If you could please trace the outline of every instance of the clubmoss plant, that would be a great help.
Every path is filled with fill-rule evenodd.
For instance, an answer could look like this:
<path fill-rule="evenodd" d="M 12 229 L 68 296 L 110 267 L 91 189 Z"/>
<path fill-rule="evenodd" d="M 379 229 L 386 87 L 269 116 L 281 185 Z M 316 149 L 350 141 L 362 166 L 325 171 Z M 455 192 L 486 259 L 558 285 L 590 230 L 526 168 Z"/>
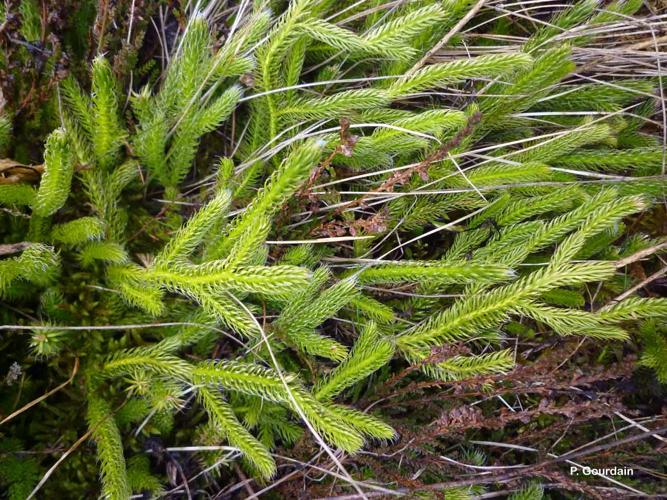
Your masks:
<path fill-rule="evenodd" d="M 38 176 L 14 175 L 0 163 L 0 295 L 6 348 L 30 375 L 24 394 L 17 396 L 11 384 L 1 400 L 3 448 L 40 447 L 47 425 L 72 429 L 95 445 L 97 459 L 79 467 L 82 476 L 76 494 L 87 495 L 98 488 L 104 497 L 118 499 L 148 491 L 156 495 L 168 488 L 146 457 L 170 441 L 199 448 L 195 470 L 207 469 L 201 484 L 240 459 L 248 475 L 265 482 L 278 474 L 274 450 L 311 438 L 335 460 L 335 450 L 350 454 L 397 437 L 395 422 L 354 405 L 354 396 L 406 368 L 426 378 L 448 381 L 511 371 L 517 359 L 504 327 L 512 319 L 564 336 L 575 335 L 612 343 L 629 340 L 641 319 L 667 317 L 667 299 L 630 297 L 614 302 L 602 302 L 625 288 L 625 264 L 660 241 L 626 236 L 624 222 L 649 209 L 665 192 L 664 160 L 657 140 L 643 128 L 642 118 L 653 114 L 657 80 L 645 76 L 581 83 L 577 77 L 577 48 L 593 41 L 603 25 L 634 14 L 642 2 L 617 0 L 601 11 L 596 1 L 578 1 L 538 28 L 526 22 L 531 34 L 520 43 L 468 57 L 424 57 L 444 36 L 452 47 L 460 47 L 456 26 L 474 8 L 471 0 L 415 1 L 388 8 L 378 2 L 337 3 L 326 0 L 294 0 L 281 7 L 275 2 L 233 2 L 224 14 L 220 2 L 189 2 L 173 20 L 173 40 L 164 39 L 164 69 L 158 77 L 121 78 L 110 55 L 101 51 L 91 60 L 89 80 L 69 75 L 54 94 L 60 125 L 44 140 L 42 164 L 29 166 Z M 52 461 L 0 459 L 0 480 L 8 484 L 12 499 L 50 487 L 34 470 L 62 472 Z M 67 386 L 44 401 L 52 413 L 40 424 L 37 408 L 16 409 L 13 398 L 23 405 L 65 379 Z M 657 367 L 662 347 L 657 333 L 646 325 L 644 365 Z M 11 152 L 11 117 L 0 116 L 0 150 Z M 491 39 L 497 27 L 483 13 L 481 34 Z M 541 498 L 541 487 L 530 485 L 515 498 Z M 32 439 L 28 444 L 8 443 L 4 436 Z M 188 485 L 182 469 L 171 486 Z M 19 483 L 17 460 L 27 472 Z"/>

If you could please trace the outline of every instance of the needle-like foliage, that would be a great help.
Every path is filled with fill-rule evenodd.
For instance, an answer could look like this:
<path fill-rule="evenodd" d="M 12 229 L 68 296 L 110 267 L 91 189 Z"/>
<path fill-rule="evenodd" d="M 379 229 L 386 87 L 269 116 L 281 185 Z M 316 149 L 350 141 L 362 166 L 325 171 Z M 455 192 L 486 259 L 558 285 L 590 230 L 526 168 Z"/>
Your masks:
<path fill-rule="evenodd" d="M 398 2 L 340 2 L 313 0 L 270 2 L 171 2 L 168 9 L 125 2 L 103 7 L 87 23 L 98 50 L 88 46 L 65 78 L 66 62 L 50 58 L 78 46 L 75 37 L 46 50 L 36 2 L 23 0 L 21 21 L 23 41 L 3 33 L 17 20 L 0 9 L 0 45 L 25 43 L 55 71 L 36 152 L 15 143 L 31 129 L 16 124 L 31 99 L 21 99 L 0 114 L 0 290 L 3 350 L 14 352 L 28 375 L 3 385 L 0 409 L 11 433 L 31 439 L 45 466 L 55 439 L 43 440 L 46 430 L 58 429 L 65 444 L 76 434 L 90 437 L 98 453 L 77 458 L 80 495 L 122 499 L 145 493 L 197 495 L 236 475 L 261 483 L 281 474 L 291 445 L 306 453 L 315 445 L 340 468 L 313 462 L 307 465 L 346 481 L 353 455 L 378 441 L 406 438 L 406 467 L 433 465 L 408 447 L 430 434 L 434 450 L 452 421 L 425 427 L 402 399 L 391 412 L 374 405 L 424 388 L 447 392 L 446 384 L 473 379 L 491 395 L 495 378 L 531 361 L 535 344 L 546 350 L 573 335 L 618 349 L 638 335 L 644 348 L 639 361 L 664 381 L 667 350 L 661 321 L 667 314 L 665 299 L 636 295 L 635 278 L 654 280 L 638 266 L 665 248 L 646 216 L 665 198 L 665 155 L 654 129 L 661 75 L 609 71 L 584 50 L 615 22 L 626 27 L 642 2 L 585 0 L 548 8 L 461 0 Z M 20 485 L 2 474 L 24 460 L 0 457 L 0 482 Z M 541 498 L 543 489 L 531 485 L 514 494 L 518 498 Z M 446 411 L 434 392 L 434 402 L 419 400 L 428 411 Z M 45 424 L 31 421 L 37 404 L 44 404 Z M 418 471 L 406 485 L 441 477 Z M 120 29 L 118 14 L 127 8 L 130 26 Z M 608 55 L 591 44 L 596 58 L 614 57 L 617 46 Z M 15 68 L 1 55 L 2 74 Z M 465 499 L 473 489 L 450 490 Z M 43 99 L 36 85 L 29 96 Z"/>

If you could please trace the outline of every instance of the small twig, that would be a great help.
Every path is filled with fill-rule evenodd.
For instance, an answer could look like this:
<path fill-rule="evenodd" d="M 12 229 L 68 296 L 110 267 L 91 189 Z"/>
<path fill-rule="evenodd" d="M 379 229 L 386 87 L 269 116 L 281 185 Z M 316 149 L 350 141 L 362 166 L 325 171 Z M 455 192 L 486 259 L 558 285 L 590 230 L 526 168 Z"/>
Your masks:
<path fill-rule="evenodd" d="M 97 32 L 98 41 L 97 48 L 97 53 L 101 54 L 103 49 L 104 39 L 108 18 L 108 14 L 109 4 L 108 0 L 102 0 L 98 6 L 98 16 L 96 20 L 96 24 L 95 28 Z"/>
<path fill-rule="evenodd" d="M 649 432 L 650 429 L 642 425 L 636 421 L 617 411 L 616 410 L 615 414 L 620 418 L 629 423 L 633 426 L 645 432 Z M 652 434 L 653 437 L 662 442 L 667 442 L 667 439 L 664 438 L 656 434 Z"/>
<path fill-rule="evenodd" d="M 465 138 L 472 134 L 476 126 L 481 121 L 482 113 L 476 112 L 469 117 L 465 126 L 457 132 L 455 136 L 441 146 L 422 161 L 403 170 L 397 171 L 376 188 L 349 202 L 341 204 L 331 213 L 334 217 L 340 215 L 345 211 L 358 206 L 363 206 L 369 198 L 377 194 L 385 192 L 393 192 L 395 188 L 408 182 L 415 173 L 419 174 L 423 178 L 428 177 L 428 169 L 432 164 L 443 160 L 449 155 L 450 151 L 459 146 Z M 312 230 L 310 234 L 327 234 L 327 229 L 340 224 L 335 222 L 330 222 L 321 224 Z"/>
<path fill-rule="evenodd" d="M 53 394 L 57 392 L 66 386 L 71 383 L 75 376 L 78 371 L 79 365 L 79 358 L 75 358 L 75 360 L 70 377 L 64 382 L 58 386 L 43 395 L 20 408 L 0 421 L 0 425 L 4 424 L 18 415 L 32 407 L 38 404 Z"/>
<path fill-rule="evenodd" d="M 479 0 L 458 23 L 437 43 L 408 71 L 406 72 L 405 77 L 410 76 L 423 67 L 430 58 L 450 41 L 453 36 L 457 33 L 476 15 L 486 2 L 486 0 Z"/>
<path fill-rule="evenodd" d="M 188 483 L 189 482 L 187 476 L 186 476 L 182 467 L 178 461 L 172 458 L 171 463 L 173 463 L 177 470 L 183 481 L 182 485 L 183 485 L 186 494 L 187 500 L 192 500 L 192 495 Z"/>
<path fill-rule="evenodd" d="M 234 464 L 234 469 L 237 474 L 241 479 L 241 483 L 246 491 L 250 496 L 254 496 L 256 494 L 250 485 L 251 480 L 249 480 L 242 470 L 238 465 L 239 464 Z"/>
<path fill-rule="evenodd" d="M 661 44 L 664 42 L 667 42 L 667 34 L 662 36 L 655 39 L 650 39 L 640 42 L 623 47 L 620 48 L 630 50 L 638 50 L 649 47 Z"/>
<path fill-rule="evenodd" d="M 0 244 L 0 256 L 4 255 L 8 255 L 18 253 L 23 251 L 30 247 L 34 243 L 28 242 L 18 242 L 20 243 L 6 244 Z"/>
<path fill-rule="evenodd" d="M 375 237 L 371 235 L 367 235 L 365 236 L 350 236 L 338 237 L 320 238 L 300 240 L 266 240 L 265 243 L 272 245 L 299 245 L 304 244 L 327 243 L 331 243 L 347 241 L 353 241 L 367 239 L 371 239 Z"/>
<path fill-rule="evenodd" d="M 667 427 L 666 427 L 655 430 L 650 430 L 631 436 L 605 444 L 587 448 L 577 452 L 571 452 L 563 454 L 552 460 L 543 462 L 532 468 L 541 468 L 564 461 L 582 457 L 595 453 L 603 451 L 619 446 L 631 443 L 649 437 L 655 437 L 662 434 L 667 434 Z"/>
<path fill-rule="evenodd" d="M 654 273 L 636 285 L 621 294 L 615 298 L 608 304 L 603 308 L 603 310 L 623 300 L 636 292 L 650 283 L 663 276 L 667 274 L 667 267 L 664 268 Z"/>
<path fill-rule="evenodd" d="M 475 127 L 481 121 L 481 113 L 477 112 L 470 116 L 465 126 L 451 139 L 423 160 L 410 168 L 396 172 L 379 186 L 368 194 L 362 196 L 338 208 L 335 213 L 340 214 L 343 210 L 364 204 L 367 199 L 374 194 L 385 192 L 393 192 L 395 187 L 404 184 L 411 178 L 414 173 L 417 173 L 423 177 L 427 175 L 428 169 L 432 164 L 442 160 L 449 155 L 450 151 L 460 145 L 463 140 L 472 133 Z"/>
<path fill-rule="evenodd" d="M 107 415 L 97 423 L 95 427 L 91 428 L 76 441 L 49 469 L 32 491 L 26 500 L 31 500 L 43 486 L 63 461 L 75 451 L 105 422 L 110 418 L 113 418 L 113 415 Z M 113 413 L 117 412 L 127 403 L 126 399 Z"/>
<path fill-rule="evenodd" d="M 126 42 L 127 45 L 130 45 L 134 18 L 135 16 L 135 0 L 132 0 L 131 6 L 130 9 L 130 15 L 128 31 Z"/>
<path fill-rule="evenodd" d="M 664 249 L 667 249 L 667 241 L 661 243 L 645 249 L 639 251 L 629 256 L 619 260 L 615 264 L 616 269 L 623 267 L 659 252 Z"/>
<path fill-rule="evenodd" d="M 663 434 L 667 433 L 667 428 L 663 428 L 631 436 L 608 444 L 589 448 L 576 453 L 567 453 L 559 456 L 551 460 L 546 460 L 533 465 L 527 465 L 519 469 L 497 475 L 491 474 L 482 477 L 478 475 L 471 478 L 439 483 L 424 485 L 417 488 L 401 488 L 394 490 L 397 494 L 409 494 L 418 491 L 431 491 L 436 490 L 441 491 L 446 489 L 493 483 L 505 483 L 512 480 L 530 475 L 531 472 L 538 475 L 545 467 L 569 460 L 637 441 L 653 435 Z M 326 497 L 321 500 L 351 500 L 356 497 L 349 495 L 344 496 L 330 497 Z M 382 496 L 382 493 L 376 492 L 368 492 L 366 496 L 371 497 Z"/>
<path fill-rule="evenodd" d="M 37 485 L 35 487 L 27 498 L 27 500 L 31 500 L 46 482 L 55 471 L 61 463 L 92 435 L 93 429 L 90 429 L 76 441 L 53 465 L 44 475 Z"/>
<path fill-rule="evenodd" d="M 357 141 L 358 137 L 349 133 L 350 123 L 349 119 L 345 118 L 341 118 L 339 122 L 340 124 L 340 130 L 339 135 L 340 139 L 339 143 L 325 160 L 313 171 L 304 186 L 300 191 L 297 196 L 301 198 L 307 196 L 315 183 L 323 171 L 328 168 L 335 157 L 339 154 L 349 157 L 352 156 L 353 151 Z"/>

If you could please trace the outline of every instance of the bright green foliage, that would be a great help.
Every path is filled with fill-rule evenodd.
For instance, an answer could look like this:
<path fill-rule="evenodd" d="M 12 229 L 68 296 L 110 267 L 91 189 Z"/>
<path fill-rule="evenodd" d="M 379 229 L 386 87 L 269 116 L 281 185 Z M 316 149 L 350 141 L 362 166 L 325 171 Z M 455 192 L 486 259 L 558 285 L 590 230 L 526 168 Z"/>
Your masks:
<path fill-rule="evenodd" d="M 319 293 L 320 289 L 330 276 L 329 271 L 325 268 L 320 268 L 315 272 L 311 284 L 300 291 L 290 294 L 287 305 L 272 326 L 279 335 L 284 338 L 286 342 L 311 355 L 317 355 L 337 361 L 341 361 L 347 355 L 347 348 L 329 337 L 319 335 L 314 329 L 328 319 L 332 317 L 342 308 L 359 295 L 355 280 L 350 278 L 342 280 Z"/>
<path fill-rule="evenodd" d="M 321 150 L 320 146 L 313 142 L 306 142 L 291 152 L 284 162 L 266 182 L 265 186 L 258 192 L 253 201 L 228 227 L 224 238 L 210 242 L 206 256 L 207 260 L 234 257 L 233 248 L 251 248 L 261 244 L 266 236 L 265 232 L 268 228 L 268 218 L 273 216 L 297 189 L 301 183 L 305 180 L 319 157 Z M 253 237 L 246 239 L 250 233 Z"/>
<path fill-rule="evenodd" d="M 396 433 L 393 428 L 385 423 L 381 420 L 371 415 L 352 408 L 348 406 L 330 404 L 325 406 L 326 410 L 331 416 L 344 422 L 367 438 L 386 441 L 396 438 Z"/>
<path fill-rule="evenodd" d="M 568 232 L 576 230 L 558 246 L 549 264 L 520 278 L 515 282 L 494 288 L 483 294 L 479 294 L 480 286 L 474 287 L 450 308 L 427 319 L 398 338 L 398 347 L 411 359 L 424 359 L 432 348 L 444 342 L 470 338 L 496 328 L 512 314 L 524 315 L 548 325 L 561 335 L 579 334 L 603 338 L 627 339 L 627 333 L 613 323 L 642 316 L 642 312 L 661 310 L 662 303 L 650 301 L 651 306 L 645 306 L 631 298 L 625 307 L 633 312 L 626 312 L 622 302 L 607 312 L 593 313 L 578 310 L 549 307 L 536 301 L 543 294 L 560 287 L 607 279 L 614 274 L 614 266 L 603 262 L 578 263 L 572 262 L 587 238 L 614 224 L 624 216 L 641 209 L 641 201 L 632 197 L 605 203 L 611 192 L 602 192 L 598 197 L 545 225 L 527 223 L 529 232 L 516 232 L 520 225 L 512 226 L 501 232 L 480 252 L 472 252 L 472 262 L 492 259 L 515 266 L 531 254 L 565 237 Z M 479 369 L 493 371 L 507 366 L 507 361 L 493 358 L 482 360 Z M 459 366 L 447 366 L 449 361 L 435 365 L 455 374 Z"/>
<path fill-rule="evenodd" d="M 318 403 L 311 394 L 304 390 L 292 375 L 280 376 L 274 372 L 256 365 L 244 364 L 232 361 L 224 362 L 208 362 L 195 367 L 192 372 L 195 383 L 233 390 L 249 396 L 256 396 L 273 402 L 285 404 L 297 413 L 302 414 L 323 437 L 342 449 L 351 452 L 357 451 L 363 444 L 363 439 L 360 432 L 367 433 L 366 425 L 357 430 L 354 420 L 348 421 L 338 419 L 332 410 Z"/>
<path fill-rule="evenodd" d="M 524 50 L 530 52 L 545 48 L 545 44 L 551 41 L 560 34 L 583 23 L 593 14 L 595 9 L 598 4 L 598 0 L 584 0 L 575 2 L 570 7 L 563 10 L 558 14 L 552 18 L 548 24 L 537 31 L 525 45 Z"/>
<path fill-rule="evenodd" d="M 230 195 L 227 191 L 222 191 L 184 225 L 171 239 L 169 242 L 156 258 L 156 265 L 161 266 L 166 266 L 179 260 L 189 257 L 202 243 L 213 227 L 219 224 L 229 205 L 230 201 Z"/>
<path fill-rule="evenodd" d="M 112 409 L 107 402 L 92 390 L 88 398 L 87 420 L 97 447 L 101 465 L 101 477 L 104 494 L 115 499 L 127 498 L 131 491 L 128 481 L 121 437 L 113 417 Z"/>
<path fill-rule="evenodd" d="M 0 202 L 4 205 L 31 205 L 34 201 L 36 195 L 36 191 L 33 187 L 23 184 L 8 184 L 4 185 L 0 185 Z"/>
<path fill-rule="evenodd" d="M 380 90 L 366 89 L 364 90 L 353 90 L 340 92 L 328 97 L 318 98 L 309 98 L 297 100 L 290 106 L 277 112 L 280 115 L 286 115 L 293 119 L 301 119 L 305 118 L 310 119 L 329 118 L 339 116 L 343 116 L 353 110 L 360 110 L 380 107 L 389 103 L 389 98 L 386 92 Z"/>
<path fill-rule="evenodd" d="M 653 82 L 642 80 L 621 80 L 613 83 L 613 86 L 600 84 L 587 84 L 574 86 L 570 89 L 565 86 L 544 99 L 538 104 L 538 108 L 548 111 L 569 111 L 578 109 L 615 112 L 643 96 L 652 95 L 654 88 Z"/>
<path fill-rule="evenodd" d="M 56 278 L 59 272 L 59 259 L 52 247 L 41 244 L 32 244 L 22 252 L 20 256 L 0 261 L 0 294 L 6 293 L 9 287 L 15 280 L 26 281 L 38 286 L 46 286 Z"/>
<path fill-rule="evenodd" d="M 531 57 L 525 54 L 509 54 L 507 55 L 499 55 L 483 56 L 476 58 L 460 60 L 449 63 L 433 64 L 425 67 L 413 74 L 404 76 L 391 85 L 389 92 L 392 97 L 398 97 L 428 89 L 458 82 L 469 78 L 492 77 L 499 77 L 514 72 L 518 72 L 529 67 L 532 61 Z"/>
<path fill-rule="evenodd" d="M 605 12 L 594 0 L 573 3 L 536 28 L 513 3 L 502 17 L 488 5 L 466 25 L 451 31 L 475 3 L 469 0 L 345 3 L 293 0 L 272 14 L 263 2 L 183 2 L 155 21 L 159 43 L 126 42 L 76 66 L 91 72 L 61 79 L 51 105 L 58 110 L 43 150 L 44 163 L 16 181 L 0 181 L 0 283 L 4 319 L 11 327 L 7 342 L 26 366 L 39 364 L 8 405 L 37 398 L 70 372 L 74 378 L 49 403 L 48 421 L 79 435 L 89 432 L 97 451 L 97 464 L 83 452 L 78 473 L 87 496 L 94 490 L 90 471 L 98 467 L 102 497 L 166 494 L 167 482 L 155 463 L 176 467 L 182 457 L 146 447 L 149 439 L 203 448 L 192 451 L 187 477 L 204 492 L 240 456 L 247 475 L 263 481 L 283 472 L 272 451 L 309 450 L 313 441 L 352 455 L 375 441 L 398 437 L 383 415 L 362 411 L 377 393 L 401 384 L 438 384 L 509 372 L 523 359 L 517 352 L 524 336 L 548 346 L 558 336 L 592 337 L 599 344 L 631 340 L 642 320 L 643 363 L 664 380 L 667 350 L 659 320 L 667 315 L 666 299 L 620 296 L 634 278 L 617 261 L 660 243 L 642 217 L 665 194 L 664 153 L 652 130 L 657 82 L 640 74 L 620 79 L 606 73 L 584 82 L 588 71 L 576 47 L 593 39 L 603 26 L 639 9 L 637 1 L 613 2 Z M 0 479 L 13 497 L 34 487 L 38 460 L 0 458 Z M 39 37 L 35 3 L 23 1 L 24 38 Z M 0 151 L 14 151 L 10 133 L 24 133 L 3 114 L 0 118 Z M 28 411 L 9 424 L 8 432 L 33 433 Z M 447 498 L 472 498 L 480 488 L 447 490 Z M 542 489 L 529 484 L 515 498 L 541 498 Z M 446 36 L 449 43 L 423 61 L 425 54 Z M 94 39 L 107 18 L 97 19 Z M 87 430 L 79 421 L 85 406 Z M 585 22 L 596 29 L 577 31 Z M 401 419 L 402 406 L 390 416 Z"/>
<path fill-rule="evenodd" d="M 439 5 L 429 5 L 396 17 L 366 33 L 364 39 L 374 50 L 381 51 L 390 58 L 407 59 L 414 55 L 414 49 L 408 44 L 425 30 L 432 27 L 442 20 L 446 14 Z"/>
<path fill-rule="evenodd" d="M 657 318 L 667 316 L 667 299 L 662 298 L 650 299 L 635 297 L 631 297 L 625 300 L 606 307 L 599 312 L 599 315 L 603 317 L 608 321 L 624 321 L 647 318 Z"/>
<path fill-rule="evenodd" d="M 249 461 L 262 477 L 270 478 L 275 474 L 276 470 L 275 462 L 263 444 L 258 441 L 238 420 L 232 409 L 217 392 L 201 386 L 198 390 L 199 396 L 210 417 L 212 425 L 221 438 L 226 439 L 230 444 L 239 448 L 247 461 Z"/>
<path fill-rule="evenodd" d="M 535 59 L 532 66 L 529 70 L 520 72 L 508 83 L 495 83 L 486 90 L 487 95 L 498 96 L 484 99 L 480 106 L 484 121 L 487 126 L 495 128 L 502 123 L 501 118 L 511 113 L 525 110 L 540 99 L 548 90 L 549 86 L 557 83 L 575 68 L 570 60 L 570 49 L 565 46 L 548 50 Z"/>
<path fill-rule="evenodd" d="M 494 282 L 512 277 L 512 272 L 507 268 L 501 266 L 469 264 L 449 264 L 438 261 L 403 261 L 395 263 L 385 263 L 362 270 L 358 273 L 359 281 L 363 284 L 412 282 L 419 283 L 429 283 L 442 285 L 447 284 L 458 284 L 481 283 L 488 281 Z"/>
<path fill-rule="evenodd" d="M 71 151 L 67 144 L 66 133 L 60 129 L 53 132 L 46 141 L 44 156 L 44 172 L 33 206 L 34 213 L 39 216 L 46 217 L 51 215 L 64 205 L 69 194 L 73 173 L 73 160 Z"/>
<path fill-rule="evenodd" d="M 128 258 L 126 253 L 122 246 L 116 243 L 110 242 L 93 242 L 84 246 L 81 250 L 79 256 L 83 265 L 90 265 L 95 261 L 103 261 L 116 264 L 120 264 L 126 262 Z"/>
<path fill-rule="evenodd" d="M 102 220 L 92 217 L 84 217 L 67 223 L 57 225 L 52 229 L 51 238 L 54 240 L 64 244 L 73 245 L 81 244 L 91 240 L 95 240 L 101 238 L 104 232 L 104 225 Z"/>
<path fill-rule="evenodd" d="M 382 337 L 374 323 L 369 323 L 360 334 L 359 338 L 352 351 L 315 389 L 315 394 L 318 399 L 325 401 L 333 398 L 347 388 L 366 378 L 375 371 L 388 363 L 394 354 L 394 345 Z"/>
<path fill-rule="evenodd" d="M 542 500 L 544 497 L 544 491 L 542 486 L 538 483 L 530 483 L 510 495 L 509 500 Z"/>
<path fill-rule="evenodd" d="M 120 90 L 109 63 L 103 56 L 99 56 L 93 61 L 91 78 L 92 82 L 90 98 L 83 94 L 77 83 L 71 79 L 65 81 L 63 87 L 63 93 L 71 118 L 70 125 L 72 137 L 79 145 L 80 161 L 85 163 L 93 161 L 103 170 L 108 170 L 118 160 L 120 146 L 124 143 L 127 134 L 121 122 L 119 114 Z"/>
<path fill-rule="evenodd" d="M 336 162 L 358 169 L 362 168 L 377 169 L 390 166 L 394 163 L 394 157 L 400 157 L 421 151 L 429 146 L 430 142 L 434 138 L 439 139 L 447 133 L 458 129 L 464 125 L 466 120 L 464 113 L 447 110 L 432 110 L 411 114 L 385 117 L 385 113 L 374 113 L 367 110 L 362 117 L 363 121 L 373 122 L 377 121 L 384 126 L 378 128 L 371 134 L 360 137 L 354 146 L 354 152 L 353 156 L 336 155 Z M 327 142 L 334 148 L 338 141 L 338 136 L 332 135 Z"/>
<path fill-rule="evenodd" d="M 23 22 L 21 28 L 21 33 L 25 38 L 26 40 L 35 41 L 40 39 L 40 30 L 41 24 L 40 20 L 39 3 L 33 0 L 28 0 L 20 3 L 19 9 Z"/>
<path fill-rule="evenodd" d="M 133 100 L 133 108 L 139 122 L 139 129 L 133 144 L 141 160 L 158 181 L 172 190 L 176 189 L 190 169 L 202 136 L 216 128 L 230 116 L 242 94 L 239 86 L 231 86 L 222 92 L 218 91 L 216 80 L 240 74 L 249 69 L 245 62 L 251 64 L 250 60 L 240 58 L 241 64 L 230 64 L 259 34 L 252 31 L 256 29 L 261 33 L 265 18 L 261 16 L 250 19 L 242 31 L 237 32 L 236 39 L 228 40 L 224 46 L 215 53 L 211 53 L 210 46 L 213 42 L 210 37 L 207 19 L 201 15 L 195 15 L 189 21 L 183 38 L 165 76 L 164 81 L 158 93 L 152 97 L 147 87 Z"/>
<path fill-rule="evenodd" d="M 367 295 L 361 294 L 354 298 L 351 302 L 351 306 L 368 318 L 378 323 L 388 323 L 394 321 L 396 318 L 394 312 L 391 307 Z"/>
<path fill-rule="evenodd" d="M 650 320 L 644 323 L 640 330 L 641 337 L 644 349 L 639 362 L 642 365 L 654 370 L 657 378 L 662 384 L 667 383 L 667 336 L 663 328 L 660 327 L 658 321 Z"/>
<path fill-rule="evenodd" d="M 91 114 L 91 125 L 90 136 L 92 140 L 92 150 L 99 165 L 103 169 L 114 163 L 117 152 L 124 139 L 124 133 L 118 115 L 119 104 L 117 84 L 108 61 L 102 57 L 97 57 L 93 63 L 92 70 L 92 87 L 91 91 L 93 112 Z"/>
<path fill-rule="evenodd" d="M 302 428 L 290 420 L 289 411 L 283 406 L 257 398 L 237 395 L 231 398 L 236 412 L 243 417 L 243 422 L 248 428 L 256 431 L 258 438 L 265 448 L 273 449 L 279 441 L 288 445 L 294 444 L 303 434 Z"/>
<path fill-rule="evenodd" d="M 30 343 L 30 347 L 36 356 L 42 358 L 50 358 L 60 353 L 65 347 L 66 343 L 71 337 L 70 332 L 64 330 L 60 330 L 50 325 L 43 325 L 45 329 L 37 329 L 32 332 Z"/>
<path fill-rule="evenodd" d="M 443 493 L 447 496 L 448 499 L 455 500 L 471 500 L 485 492 L 482 486 L 470 486 L 468 487 L 454 488 L 450 488 L 446 489 Z"/>
<path fill-rule="evenodd" d="M 22 449 L 21 443 L 17 440 L 12 438 L 3 438 L 0 442 L 0 483 L 5 489 L 7 496 L 10 500 L 22 500 L 28 497 L 40 478 L 39 463 L 32 457 L 22 456 L 14 453 Z"/>
<path fill-rule="evenodd" d="M 0 153 L 3 153 L 9 144 L 11 135 L 11 122 L 4 114 L 0 116 Z"/>
<path fill-rule="evenodd" d="M 157 495 L 163 492 L 163 486 L 161 482 L 157 477 L 150 473 L 150 465 L 148 457 L 139 455 L 133 457 L 127 461 L 127 477 L 129 485 L 132 491 L 137 491 L 148 492 L 154 495 Z"/>
<path fill-rule="evenodd" d="M 554 166 L 563 168 L 578 169 L 584 168 L 596 171 L 602 170 L 608 172 L 622 172 L 626 170 L 634 170 L 640 168 L 645 171 L 651 173 L 657 173 L 660 169 L 662 165 L 662 151 L 651 148 L 638 148 L 621 150 L 609 149 L 601 149 L 587 150 L 589 149 L 576 150 L 571 153 L 558 157 L 553 163 Z"/>

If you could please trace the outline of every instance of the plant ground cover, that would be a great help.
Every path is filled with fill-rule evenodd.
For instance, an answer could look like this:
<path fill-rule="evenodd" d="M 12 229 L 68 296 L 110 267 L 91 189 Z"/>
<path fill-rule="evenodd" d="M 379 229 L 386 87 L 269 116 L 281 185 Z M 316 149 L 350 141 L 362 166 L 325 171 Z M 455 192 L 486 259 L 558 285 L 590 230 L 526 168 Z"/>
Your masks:
<path fill-rule="evenodd" d="M 665 19 L 662 5 L 638 0 L 578 1 L 417 0 L 408 2 L 305 0 L 280 1 L 6 0 L 0 9 L 0 487 L 7 498 L 470 498 L 620 498 L 665 494 L 663 447 L 667 437 L 663 384 L 667 382 L 666 213 Z"/>

